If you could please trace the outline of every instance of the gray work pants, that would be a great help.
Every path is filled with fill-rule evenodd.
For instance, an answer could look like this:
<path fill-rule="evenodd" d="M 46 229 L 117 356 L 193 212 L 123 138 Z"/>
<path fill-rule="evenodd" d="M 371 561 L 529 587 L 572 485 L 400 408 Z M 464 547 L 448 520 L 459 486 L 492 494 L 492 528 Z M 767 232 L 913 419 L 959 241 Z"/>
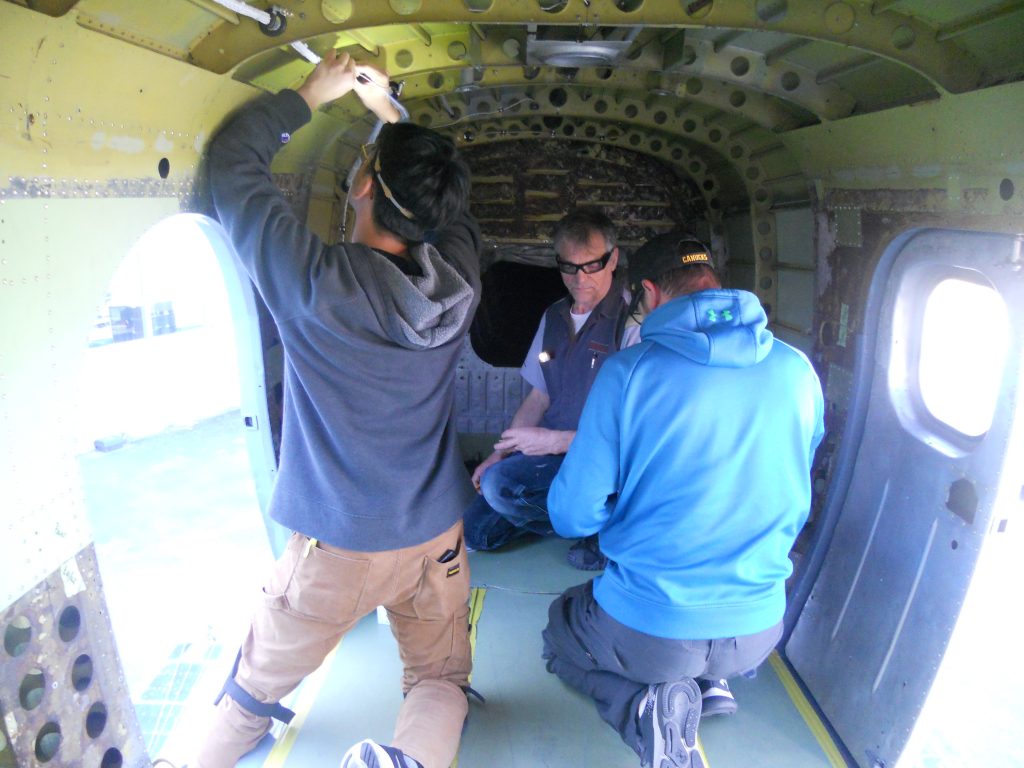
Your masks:
<path fill-rule="evenodd" d="M 621 624 L 604 611 L 593 597 L 592 581 L 568 589 L 549 607 L 549 622 L 542 634 L 547 668 L 569 685 L 593 699 L 600 715 L 637 754 L 641 755 L 638 710 L 649 685 L 691 678 L 719 679 L 734 676 L 754 669 L 768 657 L 781 635 L 782 623 L 756 634 L 724 639 L 700 640 L 675 640 L 648 635 Z"/>

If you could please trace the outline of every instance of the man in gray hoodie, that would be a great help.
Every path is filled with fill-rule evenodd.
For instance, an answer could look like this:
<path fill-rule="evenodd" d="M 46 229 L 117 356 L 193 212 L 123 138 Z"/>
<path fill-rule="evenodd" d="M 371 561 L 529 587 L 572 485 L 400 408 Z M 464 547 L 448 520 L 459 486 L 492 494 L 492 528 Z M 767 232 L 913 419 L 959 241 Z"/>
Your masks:
<path fill-rule="evenodd" d="M 240 259 L 276 322 L 285 351 L 283 433 L 278 475 L 270 505 L 270 516 L 295 532 L 264 588 L 264 595 L 218 703 L 212 727 L 198 754 L 198 768 L 227 768 L 254 747 L 268 730 L 271 718 L 291 719 L 279 700 L 317 668 L 345 633 L 378 605 L 385 606 L 404 663 L 403 702 L 390 747 L 364 740 L 347 752 L 341 764 L 352 767 L 447 768 L 455 756 L 467 708 L 465 691 L 471 666 L 468 626 L 469 573 L 463 547 L 461 512 L 475 495 L 460 457 L 453 421 L 454 372 L 479 295 L 479 228 L 467 212 L 470 173 L 451 142 L 432 131 L 409 123 L 385 124 L 351 185 L 350 199 L 356 216 L 352 243 L 325 244 L 304 225 L 275 186 L 268 168 L 275 153 L 317 108 L 352 91 L 384 121 L 397 119 L 384 74 L 331 52 L 299 88 L 257 100 L 228 123 L 209 148 L 211 186 L 218 217 L 229 234 Z"/>

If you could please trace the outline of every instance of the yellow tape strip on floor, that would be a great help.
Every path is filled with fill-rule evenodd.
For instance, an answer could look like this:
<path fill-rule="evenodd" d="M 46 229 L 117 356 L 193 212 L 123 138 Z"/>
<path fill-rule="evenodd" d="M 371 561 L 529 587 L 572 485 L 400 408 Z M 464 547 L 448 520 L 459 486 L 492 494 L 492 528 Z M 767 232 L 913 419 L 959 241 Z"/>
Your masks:
<path fill-rule="evenodd" d="M 312 708 L 325 681 L 341 642 L 328 654 L 318 669 L 302 681 L 294 708 L 295 716 L 275 743 L 263 764 L 263 768 L 282 768 L 294 744 L 308 714 Z"/>
<path fill-rule="evenodd" d="M 486 588 L 472 588 L 470 598 L 470 610 L 468 619 L 470 626 L 471 657 L 475 659 L 475 653 L 478 625 L 479 618 L 482 612 L 484 600 L 486 593 Z"/>
<path fill-rule="evenodd" d="M 847 768 L 847 764 L 824 724 L 813 707 L 807 699 L 786 665 L 777 652 L 773 651 L 769 658 L 769 662 L 799 712 L 810 729 L 833 768 Z"/>
<path fill-rule="evenodd" d="M 483 609 L 484 600 L 486 593 L 486 588 L 471 588 L 470 603 L 470 609 L 468 618 L 470 629 L 471 658 L 475 659 L 475 654 L 478 624 L 479 618 Z M 458 768 L 459 762 L 459 757 L 457 753 L 451 765 L 451 768 Z M 472 680 L 472 673 L 469 677 L 470 683 Z"/>

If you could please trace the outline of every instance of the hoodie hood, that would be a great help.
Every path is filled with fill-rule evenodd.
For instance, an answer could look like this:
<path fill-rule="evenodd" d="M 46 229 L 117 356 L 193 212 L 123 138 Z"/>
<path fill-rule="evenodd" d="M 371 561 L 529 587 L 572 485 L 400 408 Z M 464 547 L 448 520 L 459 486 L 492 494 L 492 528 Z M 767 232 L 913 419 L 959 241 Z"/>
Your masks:
<path fill-rule="evenodd" d="M 690 294 L 674 299 L 659 307 L 644 320 L 641 329 L 641 340 L 654 342 L 703 365 L 739 368 L 755 365 L 766 357 L 773 345 L 773 335 L 767 328 L 767 317 L 756 295 L 746 291 L 726 289 L 713 289 Z"/>
<path fill-rule="evenodd" d="M 387 259 L 379 256 L 373 260 L 373 271 L 382 288 L 377 319 L 391 340 L 405 348 L 421 349 L 438 347 L 457 337 L 465 323 L 473 305 L 474 297 L 472 287 L 453 266 L 449 264 L 430 243 L 422 243 L 411 248 L 408 255 L 420 267 L 421 275 L 407 275 Z"/>

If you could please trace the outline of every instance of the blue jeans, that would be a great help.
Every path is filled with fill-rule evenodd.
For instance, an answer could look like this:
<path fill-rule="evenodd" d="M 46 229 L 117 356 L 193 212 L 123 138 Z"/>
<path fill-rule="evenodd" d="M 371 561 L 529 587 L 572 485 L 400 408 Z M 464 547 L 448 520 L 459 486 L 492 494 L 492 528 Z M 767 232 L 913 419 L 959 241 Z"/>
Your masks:
<path fill-rule="evenodd" d="M 520 453 L 514 453 L 488 468 L 481 477 L 481 492 L 464 514 L 465 541 L 468 547 L 478 550 L 490 550 L 498 548 L 518 537 L 528 533 L 550 535 L 554 533 L 547 509 L 547 496 L 549 488 L 563 461 L 564 455 L 527 456 Z"/>

